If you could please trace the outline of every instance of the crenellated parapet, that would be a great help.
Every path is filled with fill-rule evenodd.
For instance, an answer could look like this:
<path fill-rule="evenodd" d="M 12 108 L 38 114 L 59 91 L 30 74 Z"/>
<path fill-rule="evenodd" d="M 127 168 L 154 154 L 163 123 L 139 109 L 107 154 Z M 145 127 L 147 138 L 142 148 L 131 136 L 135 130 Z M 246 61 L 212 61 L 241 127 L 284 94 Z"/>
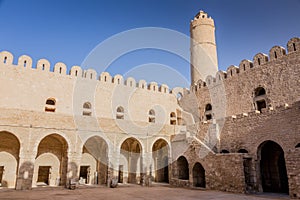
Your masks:
<path fill-rule="evenodd" d="M 287 53 L 285 48 L 277 45 L 271 48 L 269 52 L 269 56 L 263 53 L 258 53 L 253 57 L 252 61 L 245 59 L 240 62 L 239 66 L 232 65 L 228 67 L 226 71 L 221 71 L 221 70 L 216 73 L 215 77 L 211 76 L 207 76 L 205 80 L 198 80 L 195 84 L 191 86 L 191 90 L 195 92 L 199 89 L 204 88 L 202 87 L 212 86 L 219 83 L 221 81 L 223 81 L 232 77 L 238 76 L 240 74 L 247 73 L 247 71 L 254 70 L 259 67 L 267 64 L 271 62 L 274 62 L 279 61 L 283 59 L 287 56 L 292 54 L 296 52 L 300 52 L 300 38 L 296 37 L 291 39 L 290 39 L 287 44 Z"/>
<path fill-rule="evenodd" d="M 2 51 L 0 54 L 0 67 L 12 67 L 10 66 L 27 69 L 25 70 L 31 69 L 33 73 L 53 73 L 59 76 L 68 76 L 72 78 L 76 78 L 87 79 L 87 81 L 98 81 L 104 84 L 108 84 L 121 85 L 128 87 L 143 89 L 143 90 L 168 94 L 172 94 L 177 95 L 177 93 L 169 89 L 168 85 L 164 84 L 159 85 L 158 83 L 154 82 L 147 83 L 145 80 L 136 81 L 133 77 L 128 77 L 125 81 L 122 75 L 118 74 L 112 76 L 107 72 L 103 72 L 98 76 L 96 70 L 92 69 L 83 70 L 81 67 L 76 65 L 71 67 L 67 74 L 67 66 L 62 62 L 58 62 L 54 65 L 52 71 L 50 62 L 46 59 L 41 59 L 37 61 L 35 67 L 33 67 L 33 62 L 32 58 L 26 55 L 23 55 L 18 58 L 17 64 L 14 64 L 14 58 L 13 54 L 7 51 Z M 178 89 L 176 87 L 176 92 Z"/>

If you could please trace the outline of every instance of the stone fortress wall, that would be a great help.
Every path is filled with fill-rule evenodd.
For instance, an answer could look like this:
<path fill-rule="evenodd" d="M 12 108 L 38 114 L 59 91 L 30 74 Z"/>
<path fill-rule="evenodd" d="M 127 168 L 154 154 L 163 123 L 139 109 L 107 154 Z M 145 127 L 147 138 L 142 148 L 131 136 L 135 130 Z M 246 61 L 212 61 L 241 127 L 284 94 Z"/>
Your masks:
<path fill-rule="evenodd" d="M 42 59 L 37 62 L 36 68 L 32 68 L 32 59 L 27 56 L 19 57 L 17 65 L 13 64 L 13 57 L 11 53 L 4 51 L 0 53 L 0 83 L 3 96 L 0 101 L 1 115 L 0 121 L 1 133 L 1 160 L 0 165 L 4 170 L 1 174 L 2 186 L 20 189 L 27 189 L 45 182 L 49 185 L 66 185 L 70 178 L 80 176 L 80 169 L 88 184 L 100 184 L 109 183 L 108 179 L 119 175 L 119 165 L 122 166 L 122 183 L 142 183 L 142 173 L 148 173 L 152 170 L 154 179 L 164 179 L 162 172 L 156 172 L 161 158 L 151 153 L 161 149 L 162 159 L 167 159 L 166 163 L 171 162 L 170 151 L 170 137 L 183 129 L 181 116 L 183 111 L 178 105 L 176 96 L 182 93 L 182 88 L 174 88 L 171 92 L 166 84 L 159 85 L 154 82 L 148 84 L 142 80 L 137 83 L 132 77 L 124 81 L 121 75 L 111 77 L 107 72 L 103 72 L 97 81 L 97 73 L 90 69 L 83 71 L 78 65 L 71 68 L 69 75 L 66 74 L 66 65 L 62 63 L 55 64 L 54 70 L 50 71 L 49 61 Z M 42 172 L 49 178 L 47 183 L 43 179 Z M 131 154 L 137 154 L 135 158 L 130 158 Z M 88 171 L 82 167 L 89 166 Z"/>
<path fill-rule="evenodd" d="M 190 90 L 179 88 L 171 90 L 164 84 L 137 82 L 131 77 L 124 81 L 122 76 L 118 75 L 111 77 L 107 72 L 103 72 L 97 81 L 97 73 L 93 70 L 83 70 L 78 66 L 72 67 L 68 76 L 66 66 L 62 63 L 56 63 L 51 73 L 49 61 L 42 59 L 37 62 L 36 68 L 32 69 L 32 59 L 27 56 L 20 56 L 17 64 L 13 64 L 13 55 L 5 51 L 0 53 L 0 85 L 3 96 L 0 100 L 0 176 L 2 187 L 10 187 L 18 189 L 27 189 L 41 185 L 68 185 L 69 180 L 83 178 L 83 184 L 109 184 L 114 177 L 121 183 L 148 184 L 152 181 L 163 182 L 182 187 L 195 187 L 243 193 L 277 192 L 289 194 L 291 198 L 300 198 L 300 134 L 299 106 L 300 98 L 299 76 L 300 72 L 300 38 L 292 38 L 287 44 L 288 53 L 283 47 L 275 46 L 269 51 L 269 57 L 261 53 L 255 55 L 253 61 L 243 60 L 238 67 L 230 66 L 226 72 L 218 71 L 214 77 L 210 75 L 204 80 L 199 79 L 202 66 L 206 68 L 213 64 L 212 73 L 217 69 L 217 59 L 213 19 L 201 10 L 191 22 L 191 33 L 195 40 L 191 44 L 191 68 L 192 84 Z M 202 59 L 196 56 L 205 53 Z"/>
<path fill-rule="evenodd" d="M 191 92 L 197 96 L 198 102 L 198 125 L 197 138 L 214 150 L 213 162 L 207 162 L 208 155 L 205 159 L 199 159 L 200 155 L 191 157 L 200 144 L 194 145 L 195 147 L 185 153 L 191 170 L 197 162 L 204 166 L 206 175 L 206 187 L 213 189 L 218 188 L 226 191 L 255 192 L 280 192 L 289 193 L 291 198 L 300 198 L 299 192 L 300 184 L 299 180 L 300 150 L 300 127 L 299 113 L 300 93 L 300 38 L 291 38 L 287 44 L 288 53 L 283 47 L 275 46 L 269 51 L 269 56 L 259 53 L 254 56 L 253 61 L 245 60 L 241 61 L 239 67 L 233 66 L 228 67 L 226 72 L 218 71 L 215 76 L 207 76 L 205 81 L 199 79 L 196 84 L 191 86 Z M 217 122 L 221 119 L 216 114 L 219 108 L 218 102 L 222 102 L 226 107 L 224 114 L 224 124 L 216 130 Z M 182 99 L 183 107 L 189 102 L 188 91 L 186 96 Z M 271 165 L 272 172 L 266 170 L 265 162 Z M 234 161 L 237 155 L 241 155 L 239 165 Z M 190 184 L 193 183 L 193 172 L 190 170 Z M 273 171 L 281 172 L 286 170 L 286 175 L 279 175 Z M 219 157 L 224 157 L 223 164 L 218 163 Z M 233 174 L 219 175 L 229 170 Z M 217 177 L 223 177 L 218 181 L 212 181 Z M 211 144 L 212 138 L 216 138 L 216 142 Z M 225 91 L 224 95 L 220 95 L 220 91 Z M 266 161 L 266 156 L 272 157 Z M 209 163 L 211 167 L 205 167 Z M 240 169 L 245 172 L 236 171 Z"/>

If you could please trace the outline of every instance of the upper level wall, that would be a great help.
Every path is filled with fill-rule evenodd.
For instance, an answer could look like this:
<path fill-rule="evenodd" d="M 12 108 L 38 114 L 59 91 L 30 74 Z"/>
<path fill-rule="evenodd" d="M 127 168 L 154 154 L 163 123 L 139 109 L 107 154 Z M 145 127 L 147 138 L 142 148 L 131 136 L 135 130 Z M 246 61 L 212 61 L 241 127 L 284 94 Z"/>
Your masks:
<path fill-rule="evenodd" d="M 41 112 L 45 112 L 46 100 L 50 98 L 55 100 L 55 106 L 49 105 L 50 110 L 55 108 L 55 112 L 48 115 L 62 114 L 69 115 L 82 115 L 84 109 L 82 105 L 88 101 L 91 105 L 91 115 L 99 117 L 114 119 L 116 118 L 116 108 L 121 105 L 124 109 L 124 120 L 148 122 L 148 113 L 150 109 L 156 110 L 156 123 L 170 123 L 169 117 L 171 112 L 175 112 L 180 108 L 177 103 L 176 95 L 170 91 L 167 85 L 163 84 L 159 86 L 157 83 L 147 83 L 144 81 L 136 81 L 130 77 L 124 81 L 122 75 L 117 75 L 112 78 L 106 71 L 98 76 L 95 70 L 89 69 L 84 71 L 78 66 L 73 66 L 67 74 L 66 64 L 59 62 L 54 65 L 53 71 L 50 71 L 50 62 L 45 59 L 40 59 L 34 69 L 32 59 L 28 56 L 21 56 L 18 60 L 18 65 L 13 64 L 14 59 L 12 54 L 4 51 L 0 53 L 0 85 L 3 96 L 0 100 L 0 108 L 23 110 Z"/>
<path fill-rule="evenodd" d="M 203 118 L 206 103 L 211 103 L 211 98 L 219 98 L 226 101 L 226 116 L 236 115 L 256 110 L 254 103 L 254 90 L 259 87 L 263 87 L 266 91 L 267 103 L 267 107 L 276 107 L 286 103 L 291 104 L 300 99 L 300 89 L 299 85 L 300 69 L 300 42 L 299 38 L 293 38 L 288 42 L 287 46 L 289 50 L 287 54 L 286 51 L 283 47 L 275 46 L 269 50 L 269 56 L 261 53 L 255 55 L 252 61 L 246 60 L 242 60 L 238 67 L 234 66 L 228 67 L 227 72 L 219 71 L 216 75 L 216 77 L 207 77 L 205 82 L 201 80 L 194 86 L 192 86 L 192 90 L 197 94 L 199 101 L 199 111 Z M 224 88 L 224 94 L 221 98 L 216 96 L 220 95 L 221 88 Z M 217 90 L 220 93 L 216 93 Z"/>

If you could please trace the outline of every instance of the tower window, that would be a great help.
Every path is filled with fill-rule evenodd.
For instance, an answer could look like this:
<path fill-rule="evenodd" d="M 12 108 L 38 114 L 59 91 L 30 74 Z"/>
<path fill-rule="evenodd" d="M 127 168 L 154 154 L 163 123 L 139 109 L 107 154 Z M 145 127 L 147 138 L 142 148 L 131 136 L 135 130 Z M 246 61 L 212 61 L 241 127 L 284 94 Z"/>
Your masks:
<path fill-rule="evenodd" d="M 277 59 L 277 54 L 275 50 L 274 55 L 275 59 Z"/>
<path fill-rule="evenodd" d="M 7 57 L 5 55 L 4 59 L 3 63 L 4 62 L 5 65 L 7 61 Z"/>
<path fill-rule="evenodd" d="M 119 106 L 116 111 L 117 111 L 116 114 L 116 119 L 124 119 L 124 108 L 120 106 Z"/>
<path fill-rule="evenodd" d="M 49 98 L 46 100 L 45 111 L 48 112 L 55 112 L 55 111 L 56 107 L 55 109 L 56 101 L 54 98 Z"/>
<path fill-rule="evenodd" d="M 258 65 L 260 65 L 261 64 L 260 59 L 259 57 L 257 60 L 258 61 Z"/>
<path fill-rule="evenodd" d="M 23 66 L 26 67 L 27 63 L 27 61 L 25 59 Z"/>
<path fill-rule="evenodd" d="M 176 125 L 176 116 L 175 112 L 171 112 L 170 115 L 170 124 L 172 125 Z"/>
<path fill-rule="evenodd" d="M 256 110 L 262 111 L 262 109 L 267 107 L 266 100 L 266 92 L 264 88 L 263 87 L 259 87 L 255 89 L 254 94 L 255 94 L 254 99 Z"/>
<path fill-rule="evenodd" d="M 151 109 L 148 114 L 149 114 L 148 118 L 148 122 L 153 123 L 155 123 L 155 111 L 152 109 Z"/>
<path fill-rule="evenodd" d="M 296 51 L 296 46 L 294 42 L 293 45 L 293 50 Z"/>
<path fill-rule="evenodd" d="M 206 121 L 213 119 L 212 118 L 212 105 L 211 104 L 207 104 L 205 107 L 205 113 L 204 113 Z"/>
<path fill-rule="evenodd" d="M 81 113 L 85 116 L 91 116 L 92 114 L 92 109 L 91 111 L 92 107 L 90 102 L 85 102 L 83 105 L 83 113 Z"/>

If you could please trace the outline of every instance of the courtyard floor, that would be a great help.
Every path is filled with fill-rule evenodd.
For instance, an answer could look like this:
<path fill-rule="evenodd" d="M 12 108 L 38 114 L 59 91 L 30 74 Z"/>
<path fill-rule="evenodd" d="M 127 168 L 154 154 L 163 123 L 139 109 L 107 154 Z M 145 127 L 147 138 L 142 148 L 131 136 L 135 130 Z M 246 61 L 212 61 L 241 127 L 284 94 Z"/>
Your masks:
<path fill-rule="evenodd" d="M 126 199 L 135 200 L 139 199 L 152 200 L 191 200 L 200 199 L 209 200 L 213 199 L 236 200 L 252 200 L 259 199 L 257 200 L 276 199 L 289 199 L 288 195 L 272 194 L 250 195 L 236 194 L 216 191 L 195 189 L 174 188 L 167 185 L 162 185 L 150 187 L 143 187 L 136 185 L 121 185 L 117 188 L 97 187 L 89 187 L 87 186 L 78 188 L 74 190 L 70 190 L 60 187 L 40 187 L 25 191 L 18 191 L 11 189 L 0 189 L 0 200 L 13 200 L 26 199 L 35 200 L 39 199 L 48 200 L 79 200 L 83 199 L 88 200 L 117 200 Z"/>

